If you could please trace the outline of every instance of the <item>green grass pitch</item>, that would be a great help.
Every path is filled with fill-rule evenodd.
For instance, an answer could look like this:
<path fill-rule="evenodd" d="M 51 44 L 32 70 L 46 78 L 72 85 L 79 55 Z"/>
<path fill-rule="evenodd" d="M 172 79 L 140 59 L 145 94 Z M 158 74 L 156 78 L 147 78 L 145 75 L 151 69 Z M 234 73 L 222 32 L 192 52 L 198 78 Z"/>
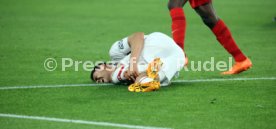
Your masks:
<path fill-rule="evenodd" d="M 174 83 L 170 86 L 162 88 L 158 92 L 144 93 L 131 93 L 127 91 L 127 86 L 105 86 L 27 89 L 0 90 L 0 113 L 34 116 L 40 116 L 70 119 L 117 123 L 133 125 L 174 128 L 179 129 L 276 129 L 276 80 L 245 80 L 243 81 L 232 81 L 181 83 Z M 141 31 L 148 33 L 158 31 L 170 35 L 171 31 L 170 26 L 171 22 L 167 8 L 167 0 L 39 0 L 0 0 L 0 87 L 19 86 L 74 84 L 90 84 L 89 72 L 82 70 L 77 72 L 72 68 L 63 72 L 60 66 L 53 72 L 46 71 L 43 66 L 44 60 L 50 57 L 55 58 L 60 65 L 62 57 L 71 58 L 78 61 L 85 61 L 108 60 L 108 50 L 112 43 L 134 32 Z M 211 79 L 216 78 L 228 79 L 237 78 L 249 78 L 276 77 L 276 63 L 275 59 L 276 51 L 276 23 L 272 20 L 276 15 L 276 0 L 213 0 L 218 15 L 224 20 L 231 30 L 234 37 L 242 51 L 251 58 L 254 65 L 252 69 L 241 74 L 230 76 L 221 76 L 219 71 L 211 72 L 204 72 L 182 71 L 178 80 Z M 210 57 L 215 57 L 216 61 L 228 61 L 229 54 L 220 46 L 211 32 L 202 22 L 200 18 L 187 3 L 184 8 L 186 13 L 187 25 L 186 43 L 185 48 L 190 61 L 203 61 L 210 60 Z M 102 126 L 34 120 L 2 117 L 0 115 L 0 128 L 7 129 L 65 129 L 112 128 L 116 127 Z"/>

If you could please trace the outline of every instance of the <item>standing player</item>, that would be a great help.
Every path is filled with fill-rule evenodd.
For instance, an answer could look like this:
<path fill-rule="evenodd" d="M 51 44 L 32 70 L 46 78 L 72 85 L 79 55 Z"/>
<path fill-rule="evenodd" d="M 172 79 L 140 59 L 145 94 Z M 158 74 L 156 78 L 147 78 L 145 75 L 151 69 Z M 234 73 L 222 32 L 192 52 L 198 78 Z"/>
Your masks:
<path fill-rule="evenodd" d="M 252 67 L 252 64 L 249 58 L 244 55 L 237 45 L 232 36 L 230 31 L 226 25 L 216 14 L 214 9 L 212 5 L 212 0 L 189 0 L 190 5 L 191 5 L 193 9 L 197 12 L 202 19 L 205 25 L 210 28 L 220 43 L 234 58 L 236 63 L 234 65 L 230 70 L 222 73 L 222 74 L 227 75 L 236 74 L 244 71 Z M 183 49 L 184 49 L 184 43 L 186 27 L 186 21 L 184 11 L 182 8 L 187 2 L 188 0 L 169 0 L 168 5 L 168 7 L 170 11 L 170 15 L 172 19 L 172 32 L 173 38 L 178 45 Z M 188 63 L 186 60 L 186 64 Z"/>
<path fill-rule="evenodd" d="M 178 46 L 176 44 L 173 39 L 166 35 L 158 32 L 155 32 L 148 35 L 144 35 L 144 33 L 136 33 L 132 35 L 114 43 L 111 48 L 109 52 L 112 61 L 118 62 L 117 65 L 98 64 L 91 73 L 91 79 L 99 83 L 105 83 L 110 82 L 114 83 L 125 82 L 129 82 L 134 83 L 128 87 L 128 90 L 132 92 L 144 92 L 156 90 L 160 89 L 160 84 L 167 85 L 169 84 L 171 79 L 184 67 L 184 63 L 185 58 L 183 50 Z"/>

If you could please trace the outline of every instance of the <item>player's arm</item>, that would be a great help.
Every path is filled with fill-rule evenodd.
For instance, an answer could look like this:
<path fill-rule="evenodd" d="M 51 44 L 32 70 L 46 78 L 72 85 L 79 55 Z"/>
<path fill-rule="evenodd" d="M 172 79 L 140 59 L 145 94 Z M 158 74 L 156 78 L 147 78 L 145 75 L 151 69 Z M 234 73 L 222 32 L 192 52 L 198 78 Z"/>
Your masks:
<path fill-rule="evenodd" d="M 135 58 L 137 59 L 139 58 L 144 45 L 144 33 L 142 32 L 138 32 L 136 33 L 135 33 L 129 36 L 128 38 L 128 42 L 131 49 L 131 58 Z"/>
<path fill-rule="evenodd" d="M 129 77 L 133 76 L 136 78 L 139 74 L 137 64 L 138 63 L 141 52 L 144 46 L 144 33 L 142 32 L 138 32 L 133 34 L 128 37 L 128 42 L 131 50 L 130 61 L 130 67 L 128 72 L 129 76 Z M 127 78 L 129 79 L 131 78 Z"/>

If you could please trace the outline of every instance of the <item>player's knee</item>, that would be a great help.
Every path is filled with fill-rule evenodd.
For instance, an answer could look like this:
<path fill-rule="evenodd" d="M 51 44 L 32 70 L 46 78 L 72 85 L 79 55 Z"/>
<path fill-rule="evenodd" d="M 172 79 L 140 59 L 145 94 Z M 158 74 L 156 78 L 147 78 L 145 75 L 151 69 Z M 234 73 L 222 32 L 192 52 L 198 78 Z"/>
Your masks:
<path fill-rule="evenodd" d="M 184 6 L 185 0 L 169 0 L 168 5 L 168 9 L 170 10 L 174 8 L 180 8 Z"/>
<path fill-rule="evenodd" d="M 219 19 L 215 13 L 215 12 L 211 6 L 212 5 L 206 4 L 208 5 L 201 6 L 195 9 L 198 14 L 199 14 L 203 21 L 205 25 L 209 27 L 209 28 L 213 28 L 216 24 Z"/>
<path fill-rule="evenodd" d="M 211 29 L 215 26 L 218 20 L 218 19 L 214 17 L 210 17 L 206 16 L 207 17 L 204 16 L 202 17 L 201 17 L 205 25 L 209 27 Z"/>

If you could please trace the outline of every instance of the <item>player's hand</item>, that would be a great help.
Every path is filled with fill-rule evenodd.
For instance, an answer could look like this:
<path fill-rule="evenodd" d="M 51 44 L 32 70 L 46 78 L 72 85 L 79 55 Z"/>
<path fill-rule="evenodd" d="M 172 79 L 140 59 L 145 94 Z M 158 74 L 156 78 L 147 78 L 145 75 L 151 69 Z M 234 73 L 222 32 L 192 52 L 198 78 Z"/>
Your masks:
<path fill-rule="evenodd" d="M 124 76 L 128 82 L 133 83 L 134 81 L 133 80 L 134 78 L 129 75 L 128 70 L 124 72 Z"/>
<path fill-rule="evenodd" d="M 138 65 L 135 63 L 133 63 L 131 67 L 131 64 L 130 67 L 128 69 L 126 76 L 127 79 L 130 80 L 135 81 L 138 76 L 139 76 Z"/>

